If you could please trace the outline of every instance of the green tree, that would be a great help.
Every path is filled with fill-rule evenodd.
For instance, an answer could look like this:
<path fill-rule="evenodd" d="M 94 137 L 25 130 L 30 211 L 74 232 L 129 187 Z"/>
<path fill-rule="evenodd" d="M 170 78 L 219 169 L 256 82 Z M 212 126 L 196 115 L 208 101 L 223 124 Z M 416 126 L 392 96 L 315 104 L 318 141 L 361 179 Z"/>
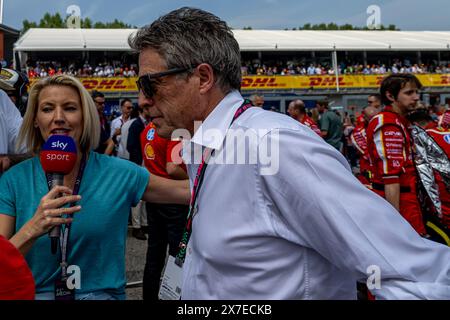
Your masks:
<path fill-rule="evenodd" d="M 329 23 L 326 27 L 326 30 L 339 30 L 339 28 L 337 24 L 333 23 Z"/>
<path fill-rule="evenodd" d="M 61 16 L 58 12 L 53 14 L 46 12 L 40 20 L 39 24 L 27 20 L 23 20 L 22 25 L 23 23 L 22 33 L 26 32 L 30 28 L 66 28 L 66 22 L 68 17 L 63 20 Z M 89 17 L 80 20 L 82 29 L 83 28 L 136 28 L 136 26 L 132 26 L 121 21 L 117 19 L 111 22 L 101 22 L 99 21 L 94 23 Z"/>
<path fill-rule="evenodd" d="M 27 20 L 23 20 L 22 25 L 23 23 L 22 33 L 25 33 L 28 29 L 33 28 L 37 28 L 37 23 L 35 22 L 31 22 Z"/>
<path fill-rule="evenodd" d="M 66 27 L 64 22 L 59 13 L 52 15 L 51 14 L 47 12 L 44 16 L 40 21 L 39 26 L 39 28 L 64 28 Z"/>
<path fill-rule="evenodd" d="M 92 24 L 93 24 L 92 20 L 90 18 L 86 17 L 86 18 L 81 20 L 81 28 L 84 28 L 88 29 L 92 28 Z"/>
<path fill-rule="evenodd" d="M 311 24 L 309 23 L 307 23 L 302 26 L 304 27 L 299 27 L 299 30 L 311 30 Z"/>

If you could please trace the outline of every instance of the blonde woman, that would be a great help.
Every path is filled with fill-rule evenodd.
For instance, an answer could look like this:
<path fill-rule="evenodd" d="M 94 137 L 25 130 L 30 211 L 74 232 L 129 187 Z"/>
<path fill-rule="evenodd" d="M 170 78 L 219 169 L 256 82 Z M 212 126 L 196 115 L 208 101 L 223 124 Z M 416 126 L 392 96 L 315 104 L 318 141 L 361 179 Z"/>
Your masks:
<path fill-rule="evenodd" d="M 149 174 L 147 170 L 130 162 L 92 152 L 97 147 L 100 131 L 98 114 L 91 96 L 77 79 L 63 74 L 41 80 L 32 87 L 23 124 L 19 134 L 19 143 L 24 142 L 36 157 L 18 164 L 0 178 L 0 234 L 9 239 L 26 258 L 35 279 L 37 299 L 73 298 L 78 299 L 125 299 L 125 250 L 128 214 L 131 206 L 135 205 L 141 200 L 152 202 L 186 204 L 189 200 L 189 187 L 187 181 L 168 180 Z M 64 176 L 64 185 L 49 190 L 46 176 L 40 163 L 39 152 L 46 139 L 54 134 L 71 136 L 76 143 L 78 152 L 77 162 L 72 172 Z M 58 225 L 64 225 L 63 230 L 69 230 L 67 241 L 61 240 L 61 248 L 68 250 L 64 256 L 60 253 L 53 255 L 50 251 L 50 240 L 46 235 L 51 228 Z M 68 275 L 65 268 L 61 269 L 61 262 L 64 266 L 71 265 L 79 271 L 80 285 L 74 289 L 62 284 Z M 64 194 L 60 199 L 57 194 Z"/>

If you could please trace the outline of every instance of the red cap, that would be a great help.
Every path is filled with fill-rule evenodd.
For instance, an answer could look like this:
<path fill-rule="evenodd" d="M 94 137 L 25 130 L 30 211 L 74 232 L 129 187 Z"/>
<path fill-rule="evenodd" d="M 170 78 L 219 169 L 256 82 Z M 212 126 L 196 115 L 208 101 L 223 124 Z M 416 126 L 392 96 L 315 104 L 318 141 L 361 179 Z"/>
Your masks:
<path fill-rule="evenodd" d="M 0 237 L 0 300 L 34 300 L 35 296 L 35 283 L 31 272 L 23 256 L 8 240 L 1 236 Z"/>

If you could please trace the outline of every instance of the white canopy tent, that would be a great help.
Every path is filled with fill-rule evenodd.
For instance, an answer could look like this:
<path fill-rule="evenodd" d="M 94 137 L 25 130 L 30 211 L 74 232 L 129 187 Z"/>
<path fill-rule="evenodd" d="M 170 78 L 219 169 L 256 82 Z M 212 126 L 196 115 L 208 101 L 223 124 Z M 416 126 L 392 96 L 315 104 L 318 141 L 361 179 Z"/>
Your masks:
<path fill-rule="evenodd" d="M 264 30 L 235 30 L 233 31 L 242 51 L 385 51 L 393 50 L 398 51 L 443 51 L 450 50 L 450 31 L 439 32 L 435 31 L 302 31 Z M 126 51 L 130 50 L 127 41 L 129 35 L 137 30 L 133 29 L 37 29 L 30 29 L 16 42 L 14 50 L 18 52 L 37 51 Z"/>

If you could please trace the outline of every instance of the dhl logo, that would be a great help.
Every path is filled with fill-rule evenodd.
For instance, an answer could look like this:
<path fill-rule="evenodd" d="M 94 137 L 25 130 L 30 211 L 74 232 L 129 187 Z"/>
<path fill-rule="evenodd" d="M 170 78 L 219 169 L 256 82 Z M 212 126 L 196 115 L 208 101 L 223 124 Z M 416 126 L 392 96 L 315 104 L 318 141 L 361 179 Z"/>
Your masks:
<path fill-rule="evenodd" d="M 116 90 L 125 89 L 132 89 L 137 90 L 136 86 L 133 88 L 128 87 L 130 86 L 124 85 L 125 81 L 125 79 L 104 79 L 100 80 L 94 79 L 83 79 L 82 82 L 84 87 L 88 90 L 96 89 L 99 90 L 105 90 L 112 89 Z"/>
<path fill-rule="evenodd" d="M 87 90 L 112 91 L 138 91 L 134 78 L 79 78 L 83 85 Z M 40 79 L 30 79 L 30 87 L 39 80 Z"/>
<path fill-rule="evenodd" d="M 448 75 L 443 75 L 445 76 L 441 76 L 440 79 L 440 84 L 445 85 L 450 85 L 450 76 Z"/>
<path fill-rule="evenodd" d="M 287 85 L 286 83 L 282 83 L 277 79 L 279 78 L 271 77 L 244 77 L 242 81 L 241 86 L 243 88 L 257 88 L 255 87 L 263 88 L 267 87 L 272 88 L 282 87 L 286 87 Z"/>
<path fill-rule="evenodd" d="M 332 76 L 328 77 L 309 77 L 309 87 L 319 87 L 317 86 L 323 87 L 332 86 L 336 86 L 336 78 L 335 76 Z M 344 81 L 344 77 L 342 77 L 344 76 L 338 77 L 338 82 L 340 86 L 342 86 L 349 85 L 345 82 Z"/>

